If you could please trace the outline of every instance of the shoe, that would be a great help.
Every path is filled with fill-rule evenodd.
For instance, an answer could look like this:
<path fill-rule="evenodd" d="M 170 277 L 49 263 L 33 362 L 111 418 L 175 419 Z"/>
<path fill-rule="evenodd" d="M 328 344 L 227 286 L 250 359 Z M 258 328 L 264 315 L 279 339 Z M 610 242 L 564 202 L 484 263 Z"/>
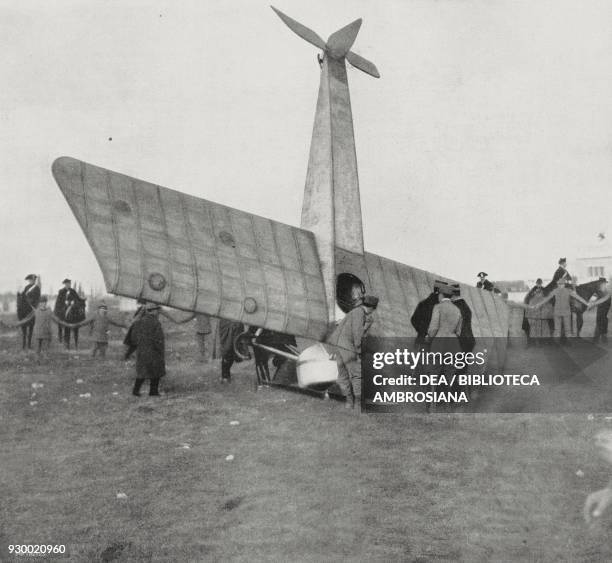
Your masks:
<path fill-rule="evenodd" d="M 140 392 L 138 392 L 132 391 L 132 395 L 138 397 L 142 396 L 141 395 Z"/>

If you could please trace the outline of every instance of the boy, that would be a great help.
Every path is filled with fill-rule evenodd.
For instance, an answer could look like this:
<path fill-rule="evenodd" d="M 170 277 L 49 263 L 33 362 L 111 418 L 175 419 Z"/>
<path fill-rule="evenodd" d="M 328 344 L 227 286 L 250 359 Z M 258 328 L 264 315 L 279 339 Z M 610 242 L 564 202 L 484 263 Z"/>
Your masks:
<path fill-rule="evenodd" d="M 104 360 L 108 344 L 109 322 L 108 315 L 108 308 L 104 303 L 98 306 L 96 317 L 92 320 L 90 334 L 94 334 L 94 347 L 91 356 L 96 357 L 98 350 L 100 353 L 100 357 Z"/>
<path fill-rule="evenodd" d="M 43 348 L 48 349 L 51 338 L 52 311 L 47 306 L 48 301 L 47 296 L 43 295 L 40 299 L 38 306 L 35 311 L 35 321 L 33 329 L 33 337 L 38 344 L 37 353 L 40 354 Z"/>

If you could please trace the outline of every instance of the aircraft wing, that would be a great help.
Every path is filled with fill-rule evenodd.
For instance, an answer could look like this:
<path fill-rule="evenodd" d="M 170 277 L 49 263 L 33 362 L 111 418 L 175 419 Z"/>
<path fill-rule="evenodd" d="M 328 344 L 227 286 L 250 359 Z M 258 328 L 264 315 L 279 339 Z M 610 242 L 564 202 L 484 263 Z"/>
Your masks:
<path fill-rule="evenodd" d="M 416 333 L 410 321 L 411 317 L 419 302 L 425 299 L 431 294 L 436 280 L 456 283 L 449 278 L 404 264 L 367 252 L 362 255 L 336 248 L 336 273 L 349 272 L 360 278 L 365 284 L 367 291 L 381 298 L 375 315 L 376 321 L 372 326 L 372 331 L 377 336 L 400 337 L 404 336 L 413 337 Z M 505 338 L 508 333 L 508 308 L 501 298 L 492 293 L 464 284 L 460 284 L 461 294 L 472 311 L 472 327 L 475 337 L 494 338 Z"/>
<path fill-rule="evenodd" d="M 310 232 L 142 181 L 71 158 L 61 157 L 52 164 L 53 175 L 82 229 L 101 268 L 108 292 L 132 298 L 141 298 L 179 309 L 209 314 L 299 336 L 321 340 L 326 335 L 328 314 L 322 275 L 314 235 Z"/>

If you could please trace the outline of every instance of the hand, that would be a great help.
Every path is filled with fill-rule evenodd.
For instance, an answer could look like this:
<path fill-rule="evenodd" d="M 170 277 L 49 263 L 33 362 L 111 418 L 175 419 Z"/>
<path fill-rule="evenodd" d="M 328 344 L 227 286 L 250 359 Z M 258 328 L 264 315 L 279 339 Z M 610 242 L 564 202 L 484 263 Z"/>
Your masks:
<path fill-rule="evenodd" d="M 597 518 L 601 516 L 608 506 L 612 501 L 612 489 L 608 488 L 604 488 L 588 495 L 586 499 L 583 511 L 585 520 L 587 523 L 591 523 L 593 518 Z"/>

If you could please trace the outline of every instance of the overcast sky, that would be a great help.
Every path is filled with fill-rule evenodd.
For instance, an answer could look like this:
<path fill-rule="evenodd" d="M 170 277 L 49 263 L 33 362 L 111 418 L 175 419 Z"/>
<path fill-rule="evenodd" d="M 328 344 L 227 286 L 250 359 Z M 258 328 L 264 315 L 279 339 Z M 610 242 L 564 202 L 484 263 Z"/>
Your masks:
<path fill-rule="evenodd" d="M 365 19 L 353 50 L 376 63 L 382 77 L 378 80 L 349 68 L 367 250 L 473 284 L 478 270 L 486 269 L 492 279 L 550 277 L 560 255 L 574 256 L 578 248 L 612 226 L 612 1 L 435 0 L 335 1 L 277 0 L 277 7 L 324 37 L 358 17 Z M 41 273 L 46 292 L 58 287 L 65 276 L 103 288 L 102 276 L 88 245 L 49 171 L 54 158 L 64 155 L 298 226 L 319 77 L 315 48 L 293 35 L 263 1 L 5 1 L 0 0 L 0 190 L 0 290 L 14 290 L 28 273 Z"/>

